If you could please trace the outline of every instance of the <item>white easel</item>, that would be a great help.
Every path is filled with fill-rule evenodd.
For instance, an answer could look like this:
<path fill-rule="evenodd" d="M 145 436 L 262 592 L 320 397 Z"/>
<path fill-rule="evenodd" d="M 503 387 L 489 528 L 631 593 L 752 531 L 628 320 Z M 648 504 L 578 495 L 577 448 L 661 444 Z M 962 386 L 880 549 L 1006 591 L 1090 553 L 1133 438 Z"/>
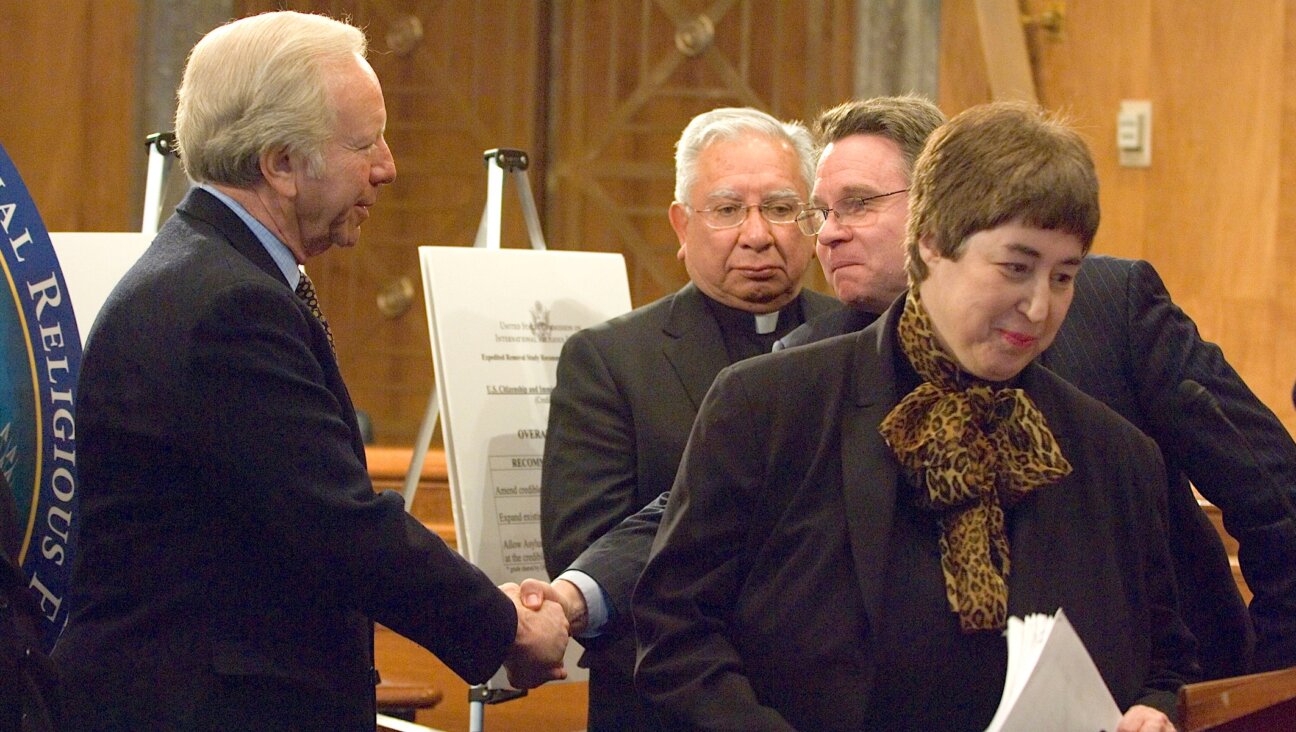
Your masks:
<path fill-rule="evenodd" d="M 487 149 L 483 154 L 488 174 L 487 197 L 474 243 L 475 248 L 500 250 L 504 176 L 506 172 L 513 178 L 520 201 L 532 249 L 542 252 L 546 247 L 527 173 L 529 159 L 525 151 L 506 148 Z M 424 461 L 439 418 L 438 392 L 434 383 L 414 445 L 414 450 L 402 492 L 407 512 L 412 507 Z M 470 708 L 469 732 L 484 732 L 484 705 L 500 703 L 527 695 L 525 690 L 495 689 L 483 684 L 470 687 L 468 696 Z"/>
<path fill-rule="evenodd" d="M 488 174 L 487 197 L 473 247 L 497 250 L 501 248 L 501 229 L 504 174 L 508 173 L 513 177 L 522 207 L 532 249 L 542 252 L 546 247 L 527 173 L 529 158 L 525 152 L 517 149 L 497 148 L 484 151 L 483 155 Z M 439 418 L 438 392 L 434 383 L 414 445 L 414 451 L 402 491 L 407 511 L 412 507 L 424 461 Z"/>

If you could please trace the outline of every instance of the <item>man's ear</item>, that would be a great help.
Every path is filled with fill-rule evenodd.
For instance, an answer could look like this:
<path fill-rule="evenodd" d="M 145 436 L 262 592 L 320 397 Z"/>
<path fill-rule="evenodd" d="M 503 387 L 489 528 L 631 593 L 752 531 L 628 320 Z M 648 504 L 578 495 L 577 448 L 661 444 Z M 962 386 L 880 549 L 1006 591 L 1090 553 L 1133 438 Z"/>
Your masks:
<path fill-rule="evenodd" d="M 293 155 L 286 147 L 264 151 L 259 158 L 260 168 L 263 178 L 273 191 L 286 198 L 294 198 L 297 193 L 297 182 L 299 174 L 305 174 L 300 168 L 305 164 L 300 158 Z"/>
<path fill-rule="evenodd" d="M 689 214 L 684 204 L 677 202 L 673 202 L 669 208 L 668 215 L 671 225 L 677 236 L 680 245 L 677 254 L 677 259 L 683 261 L 685 254 L 686 234 L 689 216 Z"/>

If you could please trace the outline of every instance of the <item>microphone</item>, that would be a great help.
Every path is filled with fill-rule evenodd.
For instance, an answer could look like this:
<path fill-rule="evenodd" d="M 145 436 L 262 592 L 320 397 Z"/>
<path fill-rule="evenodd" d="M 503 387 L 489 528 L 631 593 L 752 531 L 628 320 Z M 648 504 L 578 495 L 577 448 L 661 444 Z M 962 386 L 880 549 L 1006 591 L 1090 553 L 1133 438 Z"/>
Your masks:
<path fill-rule="evenodd" d="M 1180 412 L 1199 417 L 1206 414 L 1210 420 L 1218 420 L 1226 425 L 1230 432 L 1237 430 L 1224 412 L 1216 397 L 1200 383 L 1191 379 L 1185 379 L 1179 383 L 1176 389 L 1176 405 Z"/>

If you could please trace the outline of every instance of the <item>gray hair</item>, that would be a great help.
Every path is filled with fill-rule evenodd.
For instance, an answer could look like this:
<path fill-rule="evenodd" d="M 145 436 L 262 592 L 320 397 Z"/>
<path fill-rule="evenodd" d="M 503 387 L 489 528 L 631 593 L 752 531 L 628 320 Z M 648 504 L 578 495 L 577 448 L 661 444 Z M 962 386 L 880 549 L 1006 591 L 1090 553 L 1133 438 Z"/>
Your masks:
<path fill-rule="evenodd" d="M 852 135 L 875 135 L 893 141 L 900 149 L 904 166 L 902 172 L 907 180 L 912 177 L 913 167 L 929 136 L 946 121 L 942 112 L 926 98 L 913 94 L 899 96 L 878 97 L 847 102 L 822 112 L 814 123 L 814 131 L 820 152 L 830 144 Z"/>
<path fill-rule="evenodd" d="M 335 111 L 329 103 L 327 83 L 330 71 L 359 57 L 364 58 L 368 47 L 363 33 L 352 25 L 323 16 L 284 11 L 257 15 L 226 23 L 207 34 L 191 50 L 179 90 L 175 126 L 180 155 L 190 179 L 245 188 L 262 179 L 259 158 L 265 152 L 281 148 L 304 155 L 310 176 L 323 174 L 323 146 L 335 129 Z"/>
<path fill-rule="evenodd" d="M 674 195 L 676 201 L 687 203 L 687 197 L 696 179 L 696 162 L 702 151 L 712 143 L 733 139 L 744 134 L 757 134 L 788 143 L 797 156 L 807 191 L 813 186 L 815 165 L 813 140 L 808 130 L 800 122 L 782 122 L 764 112 L 751 108 L 719 108 L 695 116 L 686 127 L 676 145 L 676 179 Z"/>

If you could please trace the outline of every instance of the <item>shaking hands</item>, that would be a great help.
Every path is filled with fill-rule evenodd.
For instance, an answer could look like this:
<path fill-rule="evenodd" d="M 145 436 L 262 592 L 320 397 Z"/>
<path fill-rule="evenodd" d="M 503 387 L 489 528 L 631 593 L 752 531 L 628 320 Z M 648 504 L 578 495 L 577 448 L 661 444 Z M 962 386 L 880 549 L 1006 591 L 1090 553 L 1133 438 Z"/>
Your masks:
<path fill-rule="evenodd" d="M 527 579 L 522 584 L 506 583 L 499 588 L 513 600 L 518 618 L 517 634 L 513 646 L 504 663 L 510 684 L 519 689 L 533 688 L 549 681 L 567 678 L 562 659 L 571 633 L 580 631 L 570 622 L 573 615 L 579 620 L 584 615 L 584 600 L 579 591 L 565 581 L 556 584 L 567 586 L 557 590 L 554 585 L 539 580 Z"/>

